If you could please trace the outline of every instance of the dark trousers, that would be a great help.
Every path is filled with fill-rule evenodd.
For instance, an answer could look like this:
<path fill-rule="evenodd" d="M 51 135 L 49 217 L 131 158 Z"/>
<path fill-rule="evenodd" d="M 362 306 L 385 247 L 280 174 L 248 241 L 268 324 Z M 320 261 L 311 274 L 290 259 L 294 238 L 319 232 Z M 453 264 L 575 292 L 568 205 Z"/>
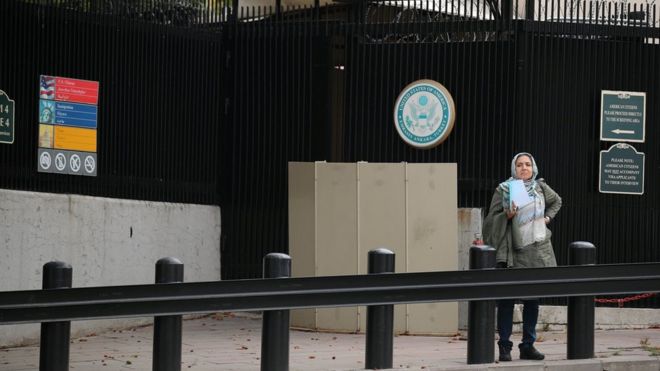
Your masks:
<path fill-rule="evenodd" d="M 510 299 L 508 300 L 500 300 L 497 304 L 498 311 L 497 316 L 497 328 L 500 339 L 497 344 L 510 348 L 514 345 L 510 340 L 513 323 L 513 313 L 515 300 Z M 523 329 L 522 342 L 521 346 L 532 346 L 536 339 L 536 327 L 538 318 L 539 306 L 539 299 L 532 299 L 530 300 L 523 300 Z"/>

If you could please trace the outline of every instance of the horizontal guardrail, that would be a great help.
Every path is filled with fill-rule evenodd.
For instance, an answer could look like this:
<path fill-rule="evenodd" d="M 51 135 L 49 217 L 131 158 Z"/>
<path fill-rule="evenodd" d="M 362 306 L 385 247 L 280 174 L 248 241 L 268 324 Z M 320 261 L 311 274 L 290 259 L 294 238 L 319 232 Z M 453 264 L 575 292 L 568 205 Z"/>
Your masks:
<path fill-rule="evenodd" d="M 140 316 L 153 316 L 222 311 L 242 311 L 373 305 L 469 300 L 488 300 L 510 298 L 553 297 L 635 293 L 660 291 L 660 263 L 640 263 L 636 264 L 624 264 L 521 269 L 409 273 L 250 280 L 77 288 L 0 292 L 0 324 L 10 324 Z"/>
<path fill-rule="evenodd" d="M 660 263 L 595 265 L 595 246 L 587 242 L 575 242 L 569 245 L 572 266 L 528 269 L 495 269 L 495 249 L 487 246 L 471 246 L 470 251 L 470 271 L 407 273 L 394 274 L 394 254 L 385 248 L 369 251 L 368 275 L 290 278 L 291 258 L 284 254 L 269 254 L 264 259 L 264 279 L 211 282 L 183 283 L 183 264 L 175 258 L 162 258 L 156 264 L 156 285 L 148 285 L 72 288 L 72 267 L 64 262 L 51 262 L 44 265 L 43 290 L 0 292 L 0 325 L 41 322 L 40 370 L 61 371 L 69 369 L 70 320 L 128 317 L 133 316 L 154 316 L 153 368 L 165 371 L 181 371 L 182 314 L 226 311 L 263 310 L 262 331 L 261 370 L 284 371 L 289 369 L 289 309 L 367 305 L 365 367 L 372 369 L 392 368 L 393 304 L 469 300 L 467 364 L 490 363 L 494 361 L 494 299 L 569 296 L 567 323 L 567 355 L 569 359 L 593 358 L 594 354 L 594 295 L 660 291 Z"/>

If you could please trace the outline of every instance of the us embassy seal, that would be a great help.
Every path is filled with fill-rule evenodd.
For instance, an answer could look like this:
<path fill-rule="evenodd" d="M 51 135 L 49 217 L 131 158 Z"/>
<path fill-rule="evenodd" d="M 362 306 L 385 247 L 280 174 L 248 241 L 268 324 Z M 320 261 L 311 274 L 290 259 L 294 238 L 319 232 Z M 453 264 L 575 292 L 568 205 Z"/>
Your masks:
<path fill-rule="evenodd" d="M 447 89 L 439 83 L 432 80 L 425 79 L 415 81 L 404 88 L 397 98 L 394 109 L 394 125 L 401 138 L 408 144 L 417 148 L 431 148 L 443 142 L 449 135 L 453 128 L 455 117 L 455 107 L 453 99 Z"/>

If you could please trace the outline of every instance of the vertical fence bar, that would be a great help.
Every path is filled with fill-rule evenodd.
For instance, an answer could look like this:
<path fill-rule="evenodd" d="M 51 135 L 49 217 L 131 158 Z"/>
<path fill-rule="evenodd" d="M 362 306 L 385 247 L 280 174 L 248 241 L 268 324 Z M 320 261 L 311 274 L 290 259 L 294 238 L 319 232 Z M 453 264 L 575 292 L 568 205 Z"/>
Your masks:
<path fill-rule="evenodd" d="M 156 316 L 154 322 L 153 347 L 153 357 L 152 366 L 154 371 L 181 371 L 182 331 L 182 315 L 174 315 L 172 316 Z M 156 264 L 156 283 L 161 284 L 183 282 L 184 264 L 176 258 L 166 257 L 158 260 Z"/>
<path fill-rule="evenodd" d="M 567 332 L 567 359 L 583 359 L 594 358 L 594 319 L 595 313 L 594 300 L 594 296 L 585 296 L 581 297 L 572 297 L 568 299 Z M 588 242 L 583 242 L 572 242 L 569 246 L 569 265 L 592 265 L 596 263 L 596 250 L 594 245 Z"/>
<path fill-rule="evenodd" d="M 534 20 L 535 8 L 535 4 L 534 0 L 526 0 L 525 11 L 525 19 L 530 21 Z"/>
<path fill-rule="evenodd" d="M 370 369 L 387 369 L 392 368 L 393 362 L 393 305 L 380 305 L 376 306 L 367 306 L 367 313 L 365 363 L 365 368 Z M 368 252 L 368 274 L 383 273 L 394 273 L 395 267 L 395 255 L 391 250 L 380 248 Z"/>
<path fill-rule="evenodd" d="M 39 367 L 40 371 L 66 371 L 69 369 L 70 331 L 70 321 L 64 321 L 60 322 L 41 323 L 40 354 Z M 72 268 L 69 264 L 59 261 L 46 262 L 43 267 L 42 289 L 72 288 Z"/>
<path fill-rule="evenodd" d="M 467 360 L 467 364 L 473 364 L 494 363 L 494 353 L 495 315 L 495 301 L 489 300 L 487 301 L 470 301 L 468 305 L 468 337 Z M 495 268 L 496 262 L 496 250 L 488 245 L 473 245 L 469 251 L 469 265 L 470 269 L 490 269 Z"/>
<path fill-rule="evenodd" d="M 290 310 L 274 310 L 272 311 L 264 311 L 262 324 L 261 367 L 262 371 L 289 371 L 289 334 Z M 263 260 L 263 278 L 286 278 L 291 276 L 291 259 L 288 255 L 280 253 L 269 253 Z"/>
<path fill-rule="evenodd" d="M 510 27 L 510 22 L 512 21 L 513 17 L 513 1 L 511 0 L 501 0 L 501 9 L 503 21 Z"/>

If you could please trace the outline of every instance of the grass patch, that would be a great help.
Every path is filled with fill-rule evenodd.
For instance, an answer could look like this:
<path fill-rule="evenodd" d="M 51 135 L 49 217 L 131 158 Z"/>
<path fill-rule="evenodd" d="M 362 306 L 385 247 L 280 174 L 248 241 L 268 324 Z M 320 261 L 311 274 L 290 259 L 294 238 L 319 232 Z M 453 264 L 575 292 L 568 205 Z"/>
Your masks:
<path fill-rule="evenodd" d="M 656 357 L 660 357 L 660 347 L 648 346 L 642 346 L 642 350 L 643 349 L 648 352 L 649 352 L 650 355 Z"/>
<path fill-rule="evenodd" d="M 647 337 L 640 340 L 640 344 L 642 349 L 650 353 L 650 355 L 656 357 L 660 356 L 660 347 L 656 346 L 652 346 L 650 342 L 648 337 Z"/>

